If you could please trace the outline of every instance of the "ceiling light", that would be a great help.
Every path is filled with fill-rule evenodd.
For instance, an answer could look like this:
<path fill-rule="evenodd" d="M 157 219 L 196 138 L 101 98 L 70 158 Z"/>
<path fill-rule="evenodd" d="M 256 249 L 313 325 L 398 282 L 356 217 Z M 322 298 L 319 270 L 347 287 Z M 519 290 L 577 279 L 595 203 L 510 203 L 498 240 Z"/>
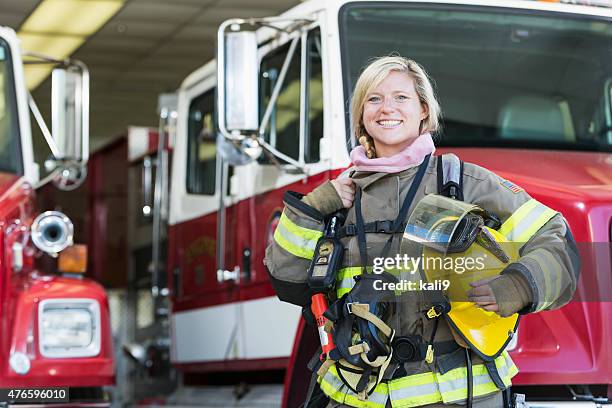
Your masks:
<path fill-rule="evenodd" d="M 44 0 L 34 11 L 28 18 L 20 28 L 20 32 L 31 32 L 53 34 L 91 35 L 99 30 L 103 24 L 107 22 L 120 8 L 123 4 L 123 0 Z"/>
<path fill-rule="evenodd" d="M 115 15 L 124 4 L 124 0 L 43 0 L 21 26 L 18 35 L 22 42 L 22 51 L 42 54 L 57 59 L 65 59 L 74 53 L 87 39 L 91 35 L 95 33 L 109 20 Z M 49 65 L 27 65 L 25 71 L 25 75 L 28 88 L 32 90 L 47 78 L 53 67 Z"/>

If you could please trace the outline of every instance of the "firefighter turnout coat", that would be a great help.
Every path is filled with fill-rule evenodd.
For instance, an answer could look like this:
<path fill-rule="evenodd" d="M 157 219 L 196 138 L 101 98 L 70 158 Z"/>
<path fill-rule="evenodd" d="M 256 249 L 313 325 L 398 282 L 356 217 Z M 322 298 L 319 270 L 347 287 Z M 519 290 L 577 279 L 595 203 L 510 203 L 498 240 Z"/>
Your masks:
<path fill-rule="evenodd" d="M 520 259 L 510 264 L 490 285 L 500 306 L 500 314 L 506 316 L 518 312 L 522 314 L 558 308 L 569 302 L 574 292 L 579 271 L 579 259 L 574 241 L 562 215 L 533 199 L 523 189 L 476 165 L 465 162 L 463 176 L 463 199 L 497 215 L 502 223 L 499 232 L 520 246 Z M 284 197 L 285 206 L 271 245 L 267 248 L 265 262 L 278 296 L 282 300 L 303 306 L 309 304 L 311 294 L 306 282 L 307 272 L 317 241 L 323 234 L 325 216 L 343 206 L 331 183 L 327 182 L 316 189 L 304 199 L 299 193 L 287 192 Z M 405 363 L 403 376 L 388 378 L 377 385 L 374 392 L 363 401 L 342 382 L 334 366 L 318 379 L 322 391 L 334 401 L 356 407 L 384 408 L 389 399 L 393 408 L 411 407 L 442 403 L 447 404 L 464 402 L 467 396 L 467 383 L 464 351 L 436 355 L 431 365 L 423 360 Z M 417 166 L 398 173 L 351 172 L 351 176 L 356 186 L 362 189 L 362 210 L 364 223 L 395 219 L 417 171 Z M 431 301 L 423 291 L 403 292 L 396 312 L 400 317 L 391 323 L 399 336 L 416 335 L 428 340 L 433 330 L 434 322 L 425 315 L 431 307 Z M 337 275 L 336 294 L 338 298 L 349 291 L 355 282 L 354 277 L 362 273 L 357 236 L 349 236 L 341 239 L 345 251 L 342 266 Z M 473 395 L 476 401 L 499 390 L 481 360 L 473 357 Z M 425 195 L 439 193 L 436 166 L 439 155 L 431 159 L 408 214 Z M 508 386 L 518 370 L 505 350 L 494 361 L 503 385 Z M 369 266 L 380 253 L 389 235 L 384 233 L 368 233 L 366 237 Z M 435 336 L 435 342 L 454 341 L 453 335 L 445 319 L 440 319 Z M 402 236 L 394 238 L 389 257 L 398 252 Z M 355 224 L 354 206 L 348 210 L 346 225 Z"/>

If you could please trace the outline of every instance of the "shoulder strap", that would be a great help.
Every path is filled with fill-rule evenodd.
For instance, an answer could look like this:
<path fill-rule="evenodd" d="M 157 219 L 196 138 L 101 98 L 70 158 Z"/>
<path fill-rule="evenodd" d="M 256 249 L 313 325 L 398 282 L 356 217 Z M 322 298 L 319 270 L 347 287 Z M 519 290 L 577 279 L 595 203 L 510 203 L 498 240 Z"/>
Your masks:
<path fill-rule="evenodd" d="M 437 186 L 438 194 L 459 200 L 463 200 L 463 195 L 462 191 L 463 185 L 463 171 L 464 163 L 455 155 L 450 153 L 439 156 L 437 162 Z"/>
<path fill-rule="evenodd" d="M 409 208 L 415 197 L 418 189 L 422 181 L 430 160 L 432 154 L 428 154 L 420 165 L 407 193 L 397 218 L 391 225 L 391 234 L 384 247 L 381 256 L 386 257 L 389 251 L 395 234 L 400 233 L 405 226 L 404 221 L 407 215 Z M 368 272 L 366 270 L 367 256 L 367 249 L 365 235 L 365 226 L 361 209 L 361 201 L 362 193 L 361 189 L 357 186 L 355 196 L 355 209 L 356 223 L 355 225 L 363 271 L 364 274 Z"/>

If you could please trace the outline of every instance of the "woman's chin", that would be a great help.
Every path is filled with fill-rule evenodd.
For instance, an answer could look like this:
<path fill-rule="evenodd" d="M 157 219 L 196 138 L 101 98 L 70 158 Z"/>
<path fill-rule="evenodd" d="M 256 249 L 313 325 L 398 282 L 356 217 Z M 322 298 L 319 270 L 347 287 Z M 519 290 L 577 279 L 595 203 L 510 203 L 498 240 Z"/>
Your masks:
<path fill-rule="evenodd" d="M 380 147 L 384 148 L 385 150 L 390 149 L 395 150 L 399 149 L 400 151 L 410 145 L 414 142 L 418 136 L 412 136 L 400 135 L 393 137 L 389 137 L 389 135 L 385 135 L 385 137 L 378 137 L 380 138 L 373 137 L 376 149 Z"/>

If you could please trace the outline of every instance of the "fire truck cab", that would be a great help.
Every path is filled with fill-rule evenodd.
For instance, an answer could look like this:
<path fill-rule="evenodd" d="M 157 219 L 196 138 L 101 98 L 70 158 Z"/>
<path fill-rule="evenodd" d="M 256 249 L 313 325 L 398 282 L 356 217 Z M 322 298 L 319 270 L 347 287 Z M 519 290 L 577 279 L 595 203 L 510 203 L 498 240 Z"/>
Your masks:
<path fill-rule="evenodd" d="M 105 401 L 103 387 L 114 383 L 114 366 L 107 296 L 101 285 L 82 277 L 86 267 L 86 250 L 73 244 L 73 225 L 66 215 L 56 211 L 46 211 L 39 215 L 36 205 L 36 188 L 51 181 L 59 188 L 69 190 L 78 186 L 84 179 L 88 153 L 88 71 L 82 63 L 75 61 L 64 62 L 42 58 L 57 67 L 53 73 L 53 131 L 47 129 L 40 113 L 26 87 L 21 49 L 15 32 L 11 28 L 0 27 L 0 389 L 40 389 L 33 399 L 19 397 L 0 400 L 0 405 L 9 402 L 49 403 L 58 402 L 75 405 Z M 40 180 L 38 164 L 34 160 L 32 135 L 29 112 L 30 108 L 53 154 L 46 162 L 48 176 Z M 39 392 L 54 387 L 66 388 L 58 394 Z M 56 261 L 58 273 L 53 273 Z"/>

